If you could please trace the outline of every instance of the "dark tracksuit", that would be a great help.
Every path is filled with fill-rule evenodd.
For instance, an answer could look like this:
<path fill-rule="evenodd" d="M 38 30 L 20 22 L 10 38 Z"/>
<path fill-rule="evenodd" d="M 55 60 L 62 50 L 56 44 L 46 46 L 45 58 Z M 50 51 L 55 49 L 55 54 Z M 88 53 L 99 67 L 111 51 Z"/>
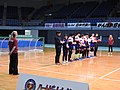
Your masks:
<path fill-rule="evenodd" d="M 79 43 L 80 42 L 76 41 L 75 50 L 75 54 L 78 54 L 80 52 L 79 47 Z"/>
<path fill-rule="evenodd" d="M 58 63 L 60 63 L 59 60 L 61 52 L 61 44 L 60 40 L 61 42 L 61 37 L 60 36 L 56 36 L 55 39 L 55 46 L 56 52 L 55 61 L 56 65 Z"/>
<path fill-rule="evenodd" d="M 88 59 L 89 55 L 89 43 L 90 42 L 86 41 L 85 44 L 86 46 L 85 55 Z"/>
<path fill-rule="evenodd" d="M 9 51 L 11 51 L 14 46 L 16 47 L 12 54 L 10 56 L 9 71 L 9 74 L 18 75 L 18 43 L 17 39 L 14 38 L 10 40 L 9 43 Z"/>
<path fill-rule="evenodd" d="M 67 39 L 62 40 L 66 43 L 63 44 L 63 61 L 66 61 L 67 61 L 68 49 L 67 47 L 68 41 Z M 65 59 L 66 60 L 64 60 L 64 59 Z"/>
<path fill-rule="evenodd" d="M 69 47 L 69 51 L 68 60 L 70 60 L 71 59 L 73 47 L 72 42 L 68 42 Z"/>
<path fill-rule="evenodd" d="M 94 50 L 94 48 L 95 46 L 93 41 L 91 41 L 90 44 L 90 51 L 93 52 Z"/>
<path fill-rule="evenodd" d="M 94 55 L 95 57 L 98 49 L 98 40 L 100 38 L 96 37 L 96 40 L 97 42 L 94 42 L 95 48 L 94 53 Z"/>

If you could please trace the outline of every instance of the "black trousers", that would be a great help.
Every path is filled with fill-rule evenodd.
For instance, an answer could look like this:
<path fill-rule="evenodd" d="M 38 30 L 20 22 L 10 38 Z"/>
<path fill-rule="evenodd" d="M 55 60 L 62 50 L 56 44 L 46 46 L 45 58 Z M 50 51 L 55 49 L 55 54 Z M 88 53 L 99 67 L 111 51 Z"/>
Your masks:
<path fill-rule="evenodd" d="M 79 47 L 75 47 L 75 54 L 78 54 L 80 52 Z"/>
<path fill-rule="evenodd" d="M 68 60 L 70 60 L 72 55 L 72 50 L 74 49 L 70 48 L 69 47 L 69 51 Z"/>
<path fill-rule="evenodd" d="M 9 74 L 12 74 L 17 75 L 18 73 L 18 53 L 12 53 L 10 56 L 9 71 Z"/>
<path fill-rule="evenodd" d="M 89 48 L 86 48 L 85 53 L 85 57 L 89 57 Z"/>
<path fill-rule="evenodd" d="M 82 57 L 83 59 L 86 55 L 85 54 L 85 47 L 83 45 L 81 48 Z"/>
<path fill-rule="evenodd" d="M 109 45 L 109 50 L 107 51 L 112 52 L 113 52 L 113 46 L 111 45 Z"/>
<path fill-rule="evenodd" d="M 67 48 L 63 48 L 63 61 L 67 61 L 68 49 Z"/>
<path fill-rule="evenodd" d="M 98 45 L 96 45 L 95 48 L 94 52 L 94 56 L 96 56 L 98 49 Z"/>
<path fill-rule="evenodd" d="M 61 46 L 57 46 L 56 48 L 55 46 L 56 52 L 55 61 L 56 65 L 58 63 L 60 63 L 59 60 L 61 52 Z"/>

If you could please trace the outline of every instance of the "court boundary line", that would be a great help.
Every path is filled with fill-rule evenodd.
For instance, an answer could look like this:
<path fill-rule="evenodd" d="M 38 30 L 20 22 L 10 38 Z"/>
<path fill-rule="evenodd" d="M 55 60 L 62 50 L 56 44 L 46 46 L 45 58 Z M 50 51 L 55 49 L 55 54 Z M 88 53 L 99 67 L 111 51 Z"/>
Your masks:
<path fill-rule="evenodd" d="M 120 82 L 120 80 L 107 78 L 102 78 L 102 80 L 103 80 L 113 81 Z"/>
<path fill-rule="evenodd" d="M 88 78 L 86 77 L 91 78 L 98 78 L 98 79 L 91 83 L 89 83 L 90 85 L 96 81 L 100 79 L 105 80 L 112 81 L 120 82 L 120 80 L 107 78 L 104 78 L 105 77 L 106 73 L 103 78 L 103 76 L 101 78 L 99 77 L 86 75 L 82 75 L 72 74 L 60 72 L 53 71 L 47 70 L 48 71 L 42 70 L 41 69 L 55 66 L 59 66 L 58 65 L 54 65 L 52 66 L 48 66 L 42 67 L 38 69 L 34 69 L 22 67 L 20 67 L 18 68 L 24 69 L 36 71 L 48 72 L 53 73 L 65 75 L 72 76 L 79 76 L 84 77 Z M 120 69 L 120 68 L 119 68 L 115 70 L 112 70 L 115 72 L 119 70 L 118 69 Z M 1 65 L 4 66 L 8 66 L 6 65 Z M 109 74 L 109 75 L 112 73 L 114 73 L 112 72 L 110 73 Z M 108 74 L 107 74 L 107 75 L 108 75 Z"/>
<path fill-rule="evenodd" d="M 120 70 L 120 68 L 118 68 L 114 70 L 98 78 L 101 79 L 117 71 Z"/>
<path fill-rule="evenodd" d="M 90 85 L 91 85 L 97 81 L 97 80 L 101 80 L 105 78 L 107 76 L 119 70 L 120 70 L 120 68 L 116 68 L 118 69 L 113 70 L 110 72 L 100 77 L 96 80 L 89 84 Z M 107 79 L 106 78 L 106 80 L 107 80 Z M 109 78 L 109 80 L 110 80 L 110 79 Z"/>
<path fill-rule="evenodd" d="M 38 71 L 47 72 L 59 74 L 71 76 L 75 76 L 80 77 L 78 76 L 84 77 L 88 78 L 87 77 L 90 79 L 91 78 L 98 78 L 98 79 L 92 82 L 93 83 L 85 82 L 88 83 L 90 85 L 97 81 L 99 79 L 99 77 L 92 76 L 84 75 L 80 75 L 74 74 L 64 73 L 52 71 L 50 71 L 46 70 L 48 71 L 42 70 L 41 71 L 42 67 L 40 70 L 28 68 L 22 67 L 19 68 L 23 69 L 27 70 L 25 69 L 29 70 Z M 120 82 L 120 80 L 107 78 L 101 78 L 101 80 L 105 80 L 109 81 Z M 6 66 L 8 65 L 3 65 Z M 82 82 L 81 80 L 80 82 Z M 57 66 L 57 65 L 56 64 L 56 66 Z M 51 67 L 52 67 L 52 66 L 51 65 Z M 46 66 L 46 68 L 47 68 L 47 67 Z"/>
<path fill-rule="evenodd" d="M 60 72 L 47 70 L 48 71 L 44 70 L 42 70 L 40 69 L 47 68 L 49 67 L 47 66 L 43 67 L 42 67 L 38 69 L 34 69 L 22 67 L 20 67 L 18 68 L 25 69 L 33 71 L 31 70 L 36 71 L 38 71 L 47 72 L 59 74 L 72 76 L 79 76 L 86 77 L 97 78 L 99 77 L 91 76 L 80 75 L 74 74 L 64 73 Z M 51 65 L 53 66 L 48 66 L 50 67 L 57 66 L 59 65 Z M 7 65 L 1 65 L 4 66 L 9 66 Z"/>
<path fill-rule="evenodd" d="M 55 74 L 62 74 L 62 75 L 75 76 L 79 77 L 79 76 L 88 78 L 88 79 L 91 79 L 91 78 L 96 78 L 97 80 L 93 81 L 92 83 L 87 82 L 90 85 L 92 84 L 98 80 L 101 79 L 101 80 L 107 80 L 107 81 L 115 81 L 115 82 L 120 82 L 120 80 L 116 80 L 117 79 L 103 78 L 109 74 L 110 75 L 112 73 L 116 72 L 116 71 L 118 71 L 120 68 L 113 70 L 112 72 L 109 73 L 102 76 L 101 78 L 100 77 L 95 77 L 95 76 L 88 76 L 88 75 L 77 75 L 77 74 L 61 73 L 61 72 L 56 72 L 56 71 L 49 71 L 48 70 L 46 71 L 46 70 L 41 70 L 42 68 L 48 68 L 48 66 L 42 67 L 38 69 L 31 69 L 32 68 L 18 67 L 22 69 L 25 69 L 26 70 L 27 69 L 27 70 L 33 70 L 34 71 L 50 72 L 50 73 L 55 73 Z M 49 66 L 49 67 L 58 66 L 58 65 Z M 2 66 L 8 66 L 8 65 L 2 65 Z M 81 80 L 80 82 L 82 82 Z M 98 78 L 98 79 L 97 78 Z"/>

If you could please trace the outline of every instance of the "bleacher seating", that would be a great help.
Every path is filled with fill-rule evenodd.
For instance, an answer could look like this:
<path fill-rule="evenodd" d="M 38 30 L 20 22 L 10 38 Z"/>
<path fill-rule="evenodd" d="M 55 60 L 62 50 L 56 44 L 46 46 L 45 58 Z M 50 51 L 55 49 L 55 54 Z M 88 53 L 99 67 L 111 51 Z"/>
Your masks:
<path fill-rule="evenodd" d="M 22 23 L 23 26 L 40 26 L 41 25 L 43 21 L 41 20 L 29 20 L 27 21 L 23 20 Z"/>
<path fill-rule="evenodd" d="M 105 21 L 110 22 L 120 22 L 120 17 L 116 18 L 115 18 L 111 17 L 113 18 L 109 18 Z"/>
<path fill-rule="evenodd" d="M 51 8 L 46 11 L 45 10 L 45 15 L 53 14 L 55 12 L 59 10 L 63 7 L 65 6 L 62 4 L 56 4 L 58 5 L 53 5 Z"/>
<path fill-rule="evenodd" d="M 20 26 L 21 25 L 21 21 L 17 19 L 7 19 L 6 21 L 6 25 L 9 26 Z"/>
<path fill-rule="evenodd" d="M 79 19 L 53 19 L 51 20 L 46 20 L 45 23 L 78 23 L 82 21 Z"/>
<path fill-rule="evenodd" d="M 3 20 L 1 18 L 0 20 L 0 25 L 2 25 L 3 24 Z"/>
<path fill-rule="evenodd" d="M 67 6 L 65 6 L 56 12 L 54 13 L 53 17 L 57 19 L 63 19 L 67 18 L 75 11 L 80 7 L 82 7 L 80 6 L 84 4 L 81 3 L 75 3 L 71 4 Z"/>
<path fill-rule="evenodd" d="M 114 16 L 116 17 L 120 17 L 120 8 L 116 10 L 116 12 Z"/>
<path fill-rule="evenodd" d="M 21 7 L 21 15 L 22 19 L 24 19 L 28 18 L 28 15 L 35 9 L 31 7 Z"/>
<path fill-rule="evenodd" d="M 93 10 L 95 9 L 98 4 L 99 3 L 94 1 L 92 2 L 87 2 L 81 6 L 77 11 L 76 9 L 76 12 L 71 15 L 71 18 L 86 18 L 92 11 Z"/>
<path fill-rule="evenodd" d="M 46 10 L 50 9 L 51 6 L 44 6 L 40 8 L 41 9 L 35 10 L 37 11 L 33 14 L 32 19 L 38 19 L 40 17 L 38 16 L 44 15 L 45 11 L 48 11 Z"/>
<path fill-rule="evenodd" d="M 114 12 L 112 16 L 115 17 L 120 17 L 120 4 L 120 0 L 119 1 L 119 2 L 118 2 Z"/>
<path fill-rule="evenodd" d="M 14 6 L 8 6 L 7 9 L 7 19 L 18 19 L 18 8 Z"/>
<path fill-rule="evenodd" d="M 0 6 L 0 19 L 4 18 L 3 17 L 3 11 L 4 7 L 2 6 Z"/>
<path fill-rule="evenodd" d="M 85 20 L 84 18 L 82 22 L 90 22 L 92 24 L 96 24 L 98 22 L 103 22 L 104 20 L 104 18 L 85 18 Z"/>
<path fill-rule="evenodd" d="M 91 16 L 91 17 L 95 17 L 93 18 L 98 17 L 105 17 L 109 16 L 110 13 L 115 6 L 118 0 L 106 0 L 108 1 L 104 1 L 99 5 Z"/>
<path fill-rule="evenodd" d="M 74 23 L 85 22 L 89 22 L 93 24 L 96 24 L 98 22 L 120 22 L 119 14 L 120 8 L 119 3 L 120 5 L 120 1 L 118 0 L 104 0 L 101 2 L 93 1 L 89 1 L 82 3 L 81 2 L 77 3 L 72 3 L 68 5 L 59 4 L 55 5 L 43 6 L 40 8 L 36 10 L 32 7 L 21 7 L 21 9 L 17 9 L 19 8 L 15 6 L 7 6 L 7 8 L 6 15 L 4 12 L 5 9 L 4 6 L 0 6 L 0 25 L 15 26 L 22 26 L 20 25 L 27 26 L 39 26 L 44 24 L 45 23 Z M 28 17 L 33 11 L 34 9 L 35 11 L 35 12 L 29 20 Z M 113 12 L 114 15 L 111 15 L 110 17 L 110 13 L 112 14 L 112 12 L 115 8 L 115 12 Z M 3 16 L 5 14 L 6 16 L 3 21 Z M 21 10 L 21 14 L 22 15 L 17 15 L 20 14 L 19 10 Z M 50 16 L 50 18 L 45 17 L 47 16 Z M 21 20 L 19 17 L 21 16 Z M 6 19 L 6 23 L 5 21 Z M 115 7 L 116 6 L 118 7 Z"/>

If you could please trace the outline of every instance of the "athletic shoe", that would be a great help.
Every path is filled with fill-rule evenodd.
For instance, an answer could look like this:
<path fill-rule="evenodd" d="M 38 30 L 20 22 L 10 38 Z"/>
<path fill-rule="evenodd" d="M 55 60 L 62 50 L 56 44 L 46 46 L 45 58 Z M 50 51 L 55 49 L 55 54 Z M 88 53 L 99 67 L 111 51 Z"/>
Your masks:
<path fill-rule="evenodd" d="M 65 62 L 68 63 L 68 60 Z"/>
<path fill-rule="evenodd" d="M 72 62 L 74 60 L 68 60 L 68 62 Z"/>
<path fill-rule="evenodd" d="M 17 74 L 12 74 L 15 75 L 19 75 L 19 73 L 15 73 Z"/>
<path fill-rule="evenodd" d="M 63 61 L 62 64 L 65 64 L 67 62 Z"/>

